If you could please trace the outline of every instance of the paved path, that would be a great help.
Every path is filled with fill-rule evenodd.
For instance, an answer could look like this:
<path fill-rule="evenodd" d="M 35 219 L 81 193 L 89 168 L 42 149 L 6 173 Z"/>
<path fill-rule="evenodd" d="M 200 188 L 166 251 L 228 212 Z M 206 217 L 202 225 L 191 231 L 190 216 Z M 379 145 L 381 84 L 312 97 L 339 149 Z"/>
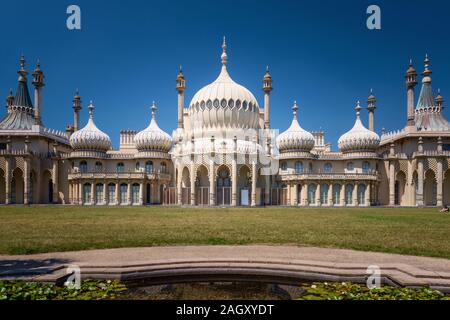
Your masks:
<path fill-rule="evenodd" d="M 63 252 L 14 256 L 0 255 L 0 278 L 20 278 L 44 281 L 54 281 L 66 275 L 66 266 L 71 265 L 79 265 L 83 278 L 114 278 L 130 281 L 140 281 L 144 279 L 151 284 L 189 280 L 243 280 L 251 278 L 263 281 L 277 281 L 291 283 L 303 280 L 334 281 L 350 281 L 365 282 L 368 265 L 378 265 L 381 270 L 382 282 L 412 287 L 427 285 L 450 293 L 450 259 L 410 256 L 394 254 L 366 252 L 351 250 L 288 246 L 179 246 L 111 249 Z"/>

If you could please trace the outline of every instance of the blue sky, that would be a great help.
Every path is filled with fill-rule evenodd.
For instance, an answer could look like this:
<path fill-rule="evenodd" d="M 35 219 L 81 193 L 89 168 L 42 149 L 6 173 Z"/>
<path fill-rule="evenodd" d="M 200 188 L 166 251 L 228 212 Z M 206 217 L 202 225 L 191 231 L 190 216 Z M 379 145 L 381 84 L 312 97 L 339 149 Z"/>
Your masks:
<path fill-rule="evenodd" d="M 233 79 L 253 92 L 263 106 L 261 79 L 268 64 L 275 84 L 271 99 L 272 127 L 284 130 L 290 125 L 292 102 L 298 100 L 300 124 L 307 130 L 326 130 L 326 140 L 336 146 L 338 137 L 353 126 L 356 100 L 365 102 L 371 87 L 378 98 L 375 122 L 377 132 L 402 128 L 406 121 L 406 98 L 404 74 L 411 57 L 418 72 L 422 72 L 425 52 L 430 55 L 434 91 L 440 88 L 444 97 L 450 97 L 449 24 L 450 4 L 444 0 L 421 1 L 417 0 L 373 1 L 358 0 L 330 1 L 193 0 L 189 1 L 77 1 L 23 1 L 2 1 L 0 5 L 0 31 L 2 42 L 0 53 L 0 94 L 6 96 L 10 87 L 16 88 L 19 55 L 23 52 L 27 60 L 27 70 L 32 71 L 38 58 L 46 76 L 43 100 L 43 118 L 46 126 L 62 130 L 72 121 L 72 98 L 77 87 L 83 99 L 82 127 L 88 118 L 87 105 L 91 98 L 96 106 L 95 118 L 98 127 L 109 134 L 117 147 L 120 129 L 144 129 L 148 124 L 152 99 L 159 107 L 157 116 L 160 127 L 169 132 L 177 127 L 177 95 L 175 89 L 175 78 L 181 63 L 187 81 L 186 104 L 201 87 L 213 81 L 219 73 L 222 35 L 227 36 L 229 64 L 228 69 Z M 71 4 L 79 4 L 82 14 L 82 30 L 72 32 L 66 28 L 66 8 Z M 366 9 L 371 3 L 381 6 L 382 30 L 369 31 L 366 27 Z M 367 112 L 363 112 L 363 120 L 367 125 Z"/>

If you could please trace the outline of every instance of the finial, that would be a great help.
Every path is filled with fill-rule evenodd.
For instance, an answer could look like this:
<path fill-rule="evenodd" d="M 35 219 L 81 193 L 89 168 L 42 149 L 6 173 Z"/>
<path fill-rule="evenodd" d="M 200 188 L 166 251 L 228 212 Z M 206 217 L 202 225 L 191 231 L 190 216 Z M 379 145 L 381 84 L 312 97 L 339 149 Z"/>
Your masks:
<path fill-rule="evenodd" d="M 95 108 L 93 104 L 92 100 L 90 100 L 90 103 L 88 107 L 90 119 L 93 119 L 94 108 Z"/>
<path fill-rule="evenodd" d="M 9 90 L 9 95 L 12 96 L 13 96 L 13 91 L 11 87 Z"/>
<path fill-rule="evenodd" d="M 151 108 L 152 114 L 152 119 L 155 119 L 156 117 L 156 113 L 157 107 L 155 103 L 155 101 L 153 101 L 152 104 Z"/>
<path fill-rule="evenodd" d="M 413 61 L 411 57 L 409 61 L 409 66 L 413 67 L 411 66 L 413 66 Z"/>
<path fill-rule="evenodd" d="M 223 40 L 222 49 L 223 51 L 221 57 L 221 61 L 223 66 L 224 64 L 224 67 L 227 63 L 227 54 L 226 52 L 227 48 L 226 39 L 224 35 Z"/>
<path fill-rule="evenodd" d="M 78 96 L 79 96 L 79 90 L 77 87 L 76 90 L 75 95 Z"/>
<path fill-rule="evenodd" d="M 429 54 L 426 54 L 424 62 L 425 68 L 425 70 L 429 70 L 430 62 L 428 55 Z"/>
<path fill-rule="evenodd" d="M 21 70 L 25 70 L 25 65 L 26 61 L 24 56 L 22 53 L 20 60 L 20 64 Z"/>
<path fill-rule="evenodd" d="M 357 117 L 359 118 L 360 114 L 360 110 L 362 109 L 360 105 L 360 101 L 358 99 L 357 104 L 355 108 Z"/>
<path fill-rule="evenodd" d="M 297 102 L 295 99 L 294 104 L 292 108 L 293 112 L 293 115 L 295 119 L 297 118 L 297 114 L 298 108 Z"/>
<path fill-rule="evenodd" d="M 36 69 L 39 70 L 40 70 L 40 59 L 38 58 L 37 60 Z"/>
<path fill-rule="evenodd" d="M 183 73 L 182 66 L 180 63 L 179 69 L 179 73 L 183 74 L 181 73 Z"/>

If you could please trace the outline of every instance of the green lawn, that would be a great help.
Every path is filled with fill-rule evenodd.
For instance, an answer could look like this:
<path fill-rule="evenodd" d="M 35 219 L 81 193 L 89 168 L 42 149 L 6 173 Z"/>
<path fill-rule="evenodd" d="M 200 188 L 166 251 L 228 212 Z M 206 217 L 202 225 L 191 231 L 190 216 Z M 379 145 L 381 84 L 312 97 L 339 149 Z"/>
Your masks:
<path fill-rule="evenodd" d="M 26 254 L 43 252 L 122 247 L 200 244 L 288 244 L 352 249 L 450 258 L 450 214 L 439 213 L 438 209 L 426 208 L 306 208 L 231 208 L 227 209 L 209 208 L 147 207 L 83 207 L 61 206 L 0 206 L 0 254 Z"/>

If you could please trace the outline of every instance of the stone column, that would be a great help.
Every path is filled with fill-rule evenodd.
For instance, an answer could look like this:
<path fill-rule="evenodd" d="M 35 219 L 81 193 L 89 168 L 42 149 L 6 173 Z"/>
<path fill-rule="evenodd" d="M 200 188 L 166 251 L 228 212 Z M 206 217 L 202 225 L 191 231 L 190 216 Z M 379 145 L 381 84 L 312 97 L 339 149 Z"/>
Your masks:
<path fill-rule="evenodd" d="M 181 165 L 178 170 L 177 181 L 177 201 L 178 205 L 182 205 L 182 170 Z"/>
<path fill-rule="evenodd" d="M 237 159 L 233 158 L 232 163 L 232 192 L 231 205 L 233 206 L 237 206 L 237 167 L 236 160 Z"/>
<path fill-rule="evenodd" d="M 345 206 L 345 183 L 343 183 L 342 185 L 341 183 L 340 196 L 340 204 L 341 206 Z"/>
<path fill-rule="evenodd" d="M 132 203 L 132 184 L 129 182 L 127 186 L 127 205 L 131 205 Z"/>
<path fill-rule="evenodd" d="M 23 196 L 24 204 L 27 205 L 29 204 L 29 191 L 30 171 L 30 164 L 29 159 L 24 159 L 24 172 L 23 176 L 24 188 L 24 192 Z"/>
<path fill-rule="evenodd" d="M 210 206 L 214 206 L 216 204 L 215 201 L 215 175 L 214 160 L 212 159 L 211 158 L 209 172 L 209 176 L 210 188 L 209 186 L 210 197 L 209 202 Z"/>
<path fill-rule="evenodd" d="M 292 197 L 291 193 L 293 188 L 292 187 L 291 182 L 288 182 L 287 185 L 287 200 L 286 198 L 287 202 L 286 205 L 290 206 L 291 205 L 293 204 L 291 203 Z"/>
<path fill-rule="evenodd" d="M 257 169 L 256 164 L 254 161 L 252 164 L 252 188 L 251 193 L 252 191 L 251 198 L 251 206 L 256 206 L 256 191 L 257 173 Z"/>
<path fill-rule="evenodd" d="M 294 183 L 293 190 L 294 191 L 293 200 L 291 204 L 291 205 L 296 206 L 298 205 L 298 184 L 296 183 Z"/>
<path fill-rule="evenodd" d="M 120 184 L 118 183 L 116 183 L 115 196 L 115 204 L 118 205 L 120 204 Z"/>
<path fill-rule="evenodd" d="M 196 196 L 195 183 L 196 177 L 195 166 L 193 161 L 191 161 L 190 168 L 190 185 L 191 201 L 191 205 L 193 205 L 194 206 L 196 201 L 195 196 Z"/>
<path fill-rule="evenodd" d="M 81 182 L 79 182 L 78 185 L 78 191 L 79 205 L 83 205 L 84 204 L 83 197 L 83 190 L 82 186 L 83 186 Z"/>
<path fill-rule="evenodd" d="M 418 182 L 416 198 L 416 202 L 418 206 L 422 206 L 424 205 L 423 198 L 424 177 L 424 173 L 423 160 L 421 159 L 419 159 L 417 164 L 418 176 Z"/>
<path fill-rule="evenodd" d="M 443 160 L 441 159 L 437 159 L 437 175 L 436 179 L 437 183 L 437 206 L 439 207 L 443 206 Z"/>
<path fill-rule="evenodd" d="M 108 193 L 107 195 L 108 190 L 107 185 L 109 185 L 105 182 L 103 185 L 103 203 L 105 206 L 108 202 Z"/>
<path fill-rule="evenodd" d="M 358 188 L 358 184 L 356 183 L 354 183 L 353 187 L 352 200 L 353 206 L 358 206 L 358 192 L 357 194 Z"/>
<path fill-rule="evenodd" d="M 305 184 L 302 184 L 301 191 L 301 205 L 306 206 L 308 205 L 307 200 L 307 192 L 308 186 L 305 182 Z"/>
<path fill-rule="evenodd" d="M 141 206 L 144 205 L 144 185 L 142 181 L 139 185 L 140 186 L 139 195 L 139 203 Z"/>
<path fill-rule="evenodd" d="M 58 171 L 59 167 L 58 164 L 58 160 L 53 160 L 52 174 L 53 190 L 53 203 L 58 203 L 59 201 L 59 182 L 58 184 L 59 176 Z"/>
<path fill-rule="evenodd" d="M 96 202 L 96 186 L 95 181 L 92 181 L 91 184 L 91 205 L 94 205 Z"/>
<path fill-rule="evenodd" d="M 333 206 L 333 185 L 331 184 L 329 184 L 328 189 L 328 204 L 329 206 Z"/>
<path fill-rule="evenodd" d="M 394 161 L 390 161 L 389 166 L 389 204 L 390 206 L 394 206 L 395 204 L 395 170 Z"/>
<path fill-rule="evenodd" d="M 10 204 L 11 202 L 11 173 L 10 164 L 10 160 L 7 156 L 5 163 L 5 204 Z"/>
<path fill-rule="evenodd" d="M 369 183 L 366 184 L 365 197 L 365 206 L 370 206 L 370 202 L 371 198 L 370 200 L 371 190 L 371 184 Z"/>
<path fill-rule="evenodd" d="M 320 200 L 321 188 L 320 183 L 317 183 L 316 193 L 315 197 L 316 195 L 315 203 L 316 201 L 316 206 L 321 206 Z"/>
<path fill-rule="evenodd" d="M 265 197 L 264 195 L 265 201 L 265 205 L 270 205 L 270 186 L 271 188 L 270 179 L 270 175 L 265 175 Z"/>

